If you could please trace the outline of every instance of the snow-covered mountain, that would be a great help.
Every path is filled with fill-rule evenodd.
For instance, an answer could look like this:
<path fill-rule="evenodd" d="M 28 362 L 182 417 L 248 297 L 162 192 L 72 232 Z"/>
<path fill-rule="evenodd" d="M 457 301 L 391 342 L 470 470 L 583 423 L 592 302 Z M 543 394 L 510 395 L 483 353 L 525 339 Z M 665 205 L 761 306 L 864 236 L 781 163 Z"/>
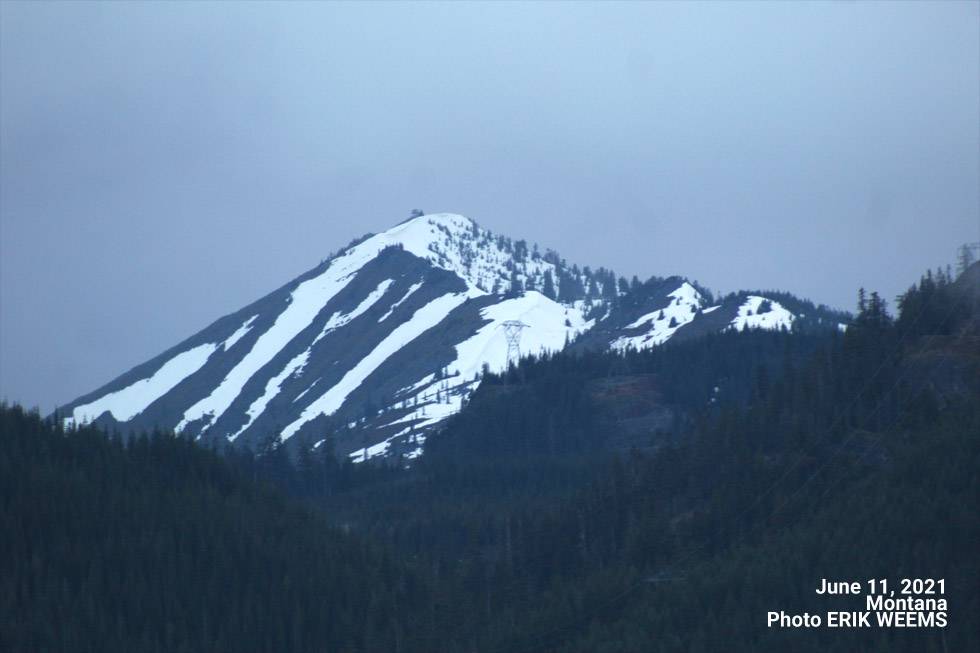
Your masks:
<path fill-rule="evenodd" d="M 449 415 L 459 410 L 486 370 L 501 371 L 509 364 L 504 322 L 522 322 L 520 349 L 525 354 L 569 347 L 648 348 L 678 337 L 731 328 L 791 328 L 806 317 L 769 296 L 743 293 L 712 304 L 711 296 L 679 276 L 629 285 L 608 271 L 569 266 L 554 252 L 492 234 L 459 214 L 417 216 L 383 233 L 363 238 L 302 276 L 87 395 L 59 409 L 66 423 L 95 421 L 128 431 L 164 427 L 221 446 L 231 442 L 257 448 L 276 441 L 302 448 L 318 448 L 328 440 L 338 453 L 359 461 L 382 455 L 412 458 L 423 452 L 426 433 Z M 809 322 L 833 319 L 830 312 L 813 309 Z"/>

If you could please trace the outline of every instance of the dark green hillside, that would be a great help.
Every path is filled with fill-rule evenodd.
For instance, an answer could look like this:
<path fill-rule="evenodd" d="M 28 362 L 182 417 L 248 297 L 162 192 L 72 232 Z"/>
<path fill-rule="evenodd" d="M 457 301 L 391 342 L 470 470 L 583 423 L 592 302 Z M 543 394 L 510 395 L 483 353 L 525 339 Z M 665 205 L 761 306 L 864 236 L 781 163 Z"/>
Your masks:
<path fill-rule="evenodd" d="M 426 453 L 408 473 L 367 467 L 355 472 L 328 459 L 302 461 L 301 470 L 312 464 L 317 473 L 301 475 L 314 481 L 303 488 L 291 487 L 298 496 L 318 495 L 326 499 L 331 517 L 376 536 L 390 538 L 408 555 L 422 558 L 437 555 L 457 561 L 461 552 L 455 542 L 480 540 L 488 519 L 495 522 L 493 529 L 505 532 L 504 515 L 511 510 L 537 510 L 541 502 L 576 495 L 590 481 L 607 476 L 613 454 L 624 455 L 631 449 L 650 451 L 685 438 L 696 417 L 717 413 L 722 404 L 744 405 L 759 392 L 758 388 L 805 360 L 815 349 L 832 341 L 834 334 L 795 335 L 785 332 L 750 331 L 707 335 L 704 339 L 625 355 L 589 351 L 576 354 L 564 353 L 522 361 L 520 368 L 503 375 L 487 374 L 468 406 L 426 441 Z M 287 468 L 274 473 L 288 489 L 297 477 Z"/>
<path fill-rule="evenodd" d="M 727 410 L 697 426 L 694 437 L 655 455 L 633 455 L 594 488 L 557 512 L 553 549 L 565 547 L 564 564 L 594 569 L 555 584 L 527 624 L 496 640 L 505 650 L 804 651 L 841 650 L 919 651 L 979 650 L 977 626 L 980 621 L 980 483 L 980 327 L 977 283 L 928 275 L 902 298 L 899 318 L 893 322 L 877 295 L 862 296 L 860 315 L 842 339 L 759 392 L 745 411 Z M 814 592 L 821 580 L 866 582 L 869 578 L 887 578 L 894 588 L 903 578 L 946 579 L 947 628 L 767 629 L 768 610 L 826 615 L 829 610 L 864 610 L 862 597 L 818 597 Z"/>
<path fill-rule="evenodd" d="M 889 461 L 880 469 L 860 469 L 869 465 L 853 455 L 844 456 L 840 468 L 797 501 L 791 500 L 773 519 L 739 535 L 734 549 L 714 555 L 696 554 L 680 562 L 687 574 L 683 580 L 640 584 L 616 606 L 621 611 L 607 623 L 597 613 L 571 620 L 544 644 L 561 643 L 561 650 L 591 651 L 829 651 L 934 652 L 980 650 L 980 591 L 977 584 L 980 577 L 980 481 L 975 473 L 980 467 L 980 413 L 975 406 L 948 416 L 942 423 L 902 434 L 903 443 L 889 446 Z M 886 579 L 899 597 L 902 579 L 945 579 L 944 593 L 929 597 L 947 599 L 947 627 L 885 628 L 827 628 L 827 611 L 865 611 L 869 579 Z M 820 628 L 768 628 L 768 611 L 822 616 Z M 819 596 L 815 592 L 825 577 L 828 581 L 860 581 L 862 596 Z M 559 635 L 573 633 L 574 641 L 563 641 Z"/>
<path fill-rule="evenodd" d="M 309 511 L 287 503 L 276 490 L 249 481 L 214 454 L 167 433 L 133 439 L 125 446 L 89 426 L 64 433 L 34 413 L 3 405 L 0 416 L 0 651 L 196 651 L 427 650 L 416 638 L 418 607 L 425 603 L 416 577 L 378 548 L 327 527 Z"/>
<path fill-rule="evenodd" d="M 878 295 L 861 293 L 858 314 L 847 331 L 726 332 L 623 355 L 582 351 L 526 360 L 503 375 L 487 375 L 469 405 L 426 441 L 426 453 L 407 469 L 337 462 L 328 442 L 311 455 L 293 456 L 286 447 L 266 446 L 257 455 L 229 449 L 226 459 L 166 434 L 121 443 L 87 427 L 65 434 L 33 413 L 3 406 L 0 466 L 0 650 L 20 650 L 859 651 L 976 651 L 980 646 L 980 556 L 980 288 L 977 265 L 957 281 L 929 274 L 900 299 L 895 319 Z M 793 614 L 864 610 L 864 597 L 815 595 L 823 578 L 835 583 L 885 579 L 897 590 L 903 578 L 944 579 L 945 627 L 841 629 L 768 629 L 768 611 Z"/>
<path fill-rule="evenodd" d="M 977 642 L 964 626 L 977 620 L 977 572 L 977 442 L 980 368 L 975 288 L 927 278 L 904 295 L 898 320 L 893 320 L 876 294 L 866 296 L 855 322 L 845 334 L 815 341 L 805 334 L 752 332 L 724 334 L 621 357 L 598 353 L 530 360 L 505 377 L 487 378 L 467 408 L 429 440 L 427 453 L 408 474 L 333 497 L 328 509 L 331 515 L 392 544 L 416 561 L 435 585 L 448 648 L 486 650 L 920 650 L 947 641 L 966 651 Z M 860 610 L 860 605 L 815 602 L 813 592 L 820 578 L 861 581 L 886 576 L 893 583 L 910 576 L 946 578 L 950 619 L 948 629 L 794 631 L 768 631 L 764 622 L 767 610 Z M 688 418 L 669 420 L 679 431 L 635 430 L 631 451 L 612 452 L 626 426 L 658 406 Z M 674 578 L 683 571 L 685 580 L 643 582 L 649 578 Z"/>

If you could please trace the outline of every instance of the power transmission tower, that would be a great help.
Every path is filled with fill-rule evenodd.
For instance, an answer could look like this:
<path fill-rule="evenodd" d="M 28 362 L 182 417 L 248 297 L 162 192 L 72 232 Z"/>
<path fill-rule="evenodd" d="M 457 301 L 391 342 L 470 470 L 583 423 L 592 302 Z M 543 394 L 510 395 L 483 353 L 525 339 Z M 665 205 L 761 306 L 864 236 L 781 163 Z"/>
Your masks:
<path fill-rule="evenodd" d="M 504 322 L 499 325 L 503 327 L 508 346 L 507 353 L 508 368 L 512 363 L 515 367 L 519 364 L 520 358 L 520 340 L 523 329 L 530 326 L 518 320 L 509 320 Z"/>

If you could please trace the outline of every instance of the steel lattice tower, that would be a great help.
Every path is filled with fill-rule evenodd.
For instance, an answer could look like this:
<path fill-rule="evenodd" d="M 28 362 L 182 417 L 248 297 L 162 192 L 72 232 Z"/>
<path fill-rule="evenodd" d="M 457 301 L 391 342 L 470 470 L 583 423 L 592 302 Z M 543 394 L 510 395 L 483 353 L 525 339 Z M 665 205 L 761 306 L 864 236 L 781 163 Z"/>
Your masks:
<path fill-rule="evenodd" d="M 518 320 L 509 320 L 504 322 L 499 325 L 503 327 L 508 346 L 507 353 L 507 357 L 508 367 L 512 362 L 516 367 L 520 360 L 520 340 L 523 329 L 530 326 Z"/>

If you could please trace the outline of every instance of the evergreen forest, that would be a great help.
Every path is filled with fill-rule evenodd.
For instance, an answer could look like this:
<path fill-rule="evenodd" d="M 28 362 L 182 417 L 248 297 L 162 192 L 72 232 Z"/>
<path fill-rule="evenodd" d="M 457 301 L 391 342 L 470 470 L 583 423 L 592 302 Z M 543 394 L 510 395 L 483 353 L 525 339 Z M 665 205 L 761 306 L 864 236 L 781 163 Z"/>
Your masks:
<path fill-rule="evenodd" d="M 979 651 L 980 636 L 980 263 L 955 279 L 945 272 L 927 273 L 890 307 L 875 293 L 858 292 L 856 317 L 845 332 L 746 331 L 717 333 L 640 352 L 568 351 L 524 360 L 500 375 L 487 374 L 465 408 L 428 437 L 424 455 L 406 465 L 358 465 L 336 459 L 329 444 L 297 455 L 271 441 L 259 450 L 208 450 L 167 432 L 125 436 L 84 425 L 67 429 L 15 404 L 0 407 L 0 651 Z M 942 579 L 946 626 L 839 628 L 771 627 L 766 615 L 865 611 L 864 596 L 818 596 L 821 580 L 849 582 L 885 579 L 897 589 L 902 579 Z"/>

